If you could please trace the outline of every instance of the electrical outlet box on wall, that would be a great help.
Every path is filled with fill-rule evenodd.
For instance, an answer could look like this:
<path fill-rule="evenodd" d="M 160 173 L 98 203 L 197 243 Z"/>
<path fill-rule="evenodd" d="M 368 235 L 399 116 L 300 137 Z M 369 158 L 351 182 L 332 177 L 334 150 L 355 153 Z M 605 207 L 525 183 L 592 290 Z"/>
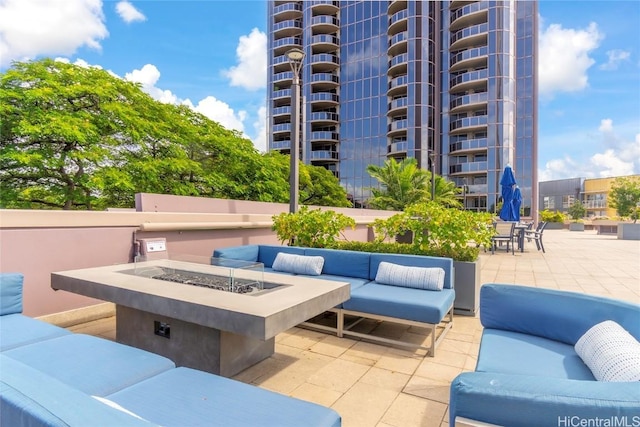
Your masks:
<path fill-rule="evenodd" d="M 149 238 L 147 239 L 142 239 L 138 240 L 141 260 L 146 260 L 167 259 L 168 255 L 166 242 L 166 238 Z"/>

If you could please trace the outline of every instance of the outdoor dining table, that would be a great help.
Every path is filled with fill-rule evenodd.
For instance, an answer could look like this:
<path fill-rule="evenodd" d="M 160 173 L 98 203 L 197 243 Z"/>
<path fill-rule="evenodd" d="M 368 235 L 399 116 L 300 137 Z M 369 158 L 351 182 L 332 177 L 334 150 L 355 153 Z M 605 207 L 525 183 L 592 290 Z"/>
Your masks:
<path fill-rule="evenodd" d="M 517 232 L 518 236 L 518 246 L 520 250 L 521 253 L 524 252 L 525 232 L 529 227 L 529 224 L 519 223 L 515 225 L 515 229 L 514 232 Z"/>

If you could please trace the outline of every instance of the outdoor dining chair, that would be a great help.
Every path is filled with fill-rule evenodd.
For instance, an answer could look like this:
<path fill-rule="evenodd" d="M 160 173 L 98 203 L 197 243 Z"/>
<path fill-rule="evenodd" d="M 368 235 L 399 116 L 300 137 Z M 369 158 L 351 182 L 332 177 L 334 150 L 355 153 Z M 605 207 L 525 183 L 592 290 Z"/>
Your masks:
<path fill-rule="evenodd" d="M 538 223 L 536 230 L 525 230 L 525 236 L 528 241 L 534 240 L 536 243 L 537 251 L 542 250 L 543 254 L 545 252 L 542 239 L 544 230 L 547 224 L 547 222 L 542 221 Z"/>
<path fill-rule="evenodd" d="M 508 252 L 510 247 L 513 255 L 515 255 L 515 230 L 516 222 L 505 222 L 499 221 L 494 224 L 497 234 L 492 237 L 492 246 L 491 244 L 492 254 L 496 253 L 494 252 L 498 243 L 506 243 L 507 245 L 506 249 Z"/>

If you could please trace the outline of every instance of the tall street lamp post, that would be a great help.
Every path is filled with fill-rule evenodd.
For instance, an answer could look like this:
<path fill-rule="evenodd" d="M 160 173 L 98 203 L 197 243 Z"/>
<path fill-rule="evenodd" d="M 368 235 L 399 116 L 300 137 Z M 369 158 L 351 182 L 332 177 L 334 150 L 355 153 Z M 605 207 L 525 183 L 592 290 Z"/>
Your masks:
<path fill-rule="evenodd" d="M 431 200 L 434 201 L 435 199 L 435 153 L 432 149 L 429 153 L 429 155 L 431 166 Z"/>
<path fill-rule="evenodd" d="M 299 136 L 300 125 L 299 121 L 300 113 L 300 80 L 299 76 L 305 54 L 301 49 L 294 48 L 286 52 L 286 54 L 293 74 L 292 93 L 292 106 L 290 160 L 290 202 L 289 213 L 296 213 L 298 209 L 299 175 L 298 167 L 299 159 L 300 135 Z"/>

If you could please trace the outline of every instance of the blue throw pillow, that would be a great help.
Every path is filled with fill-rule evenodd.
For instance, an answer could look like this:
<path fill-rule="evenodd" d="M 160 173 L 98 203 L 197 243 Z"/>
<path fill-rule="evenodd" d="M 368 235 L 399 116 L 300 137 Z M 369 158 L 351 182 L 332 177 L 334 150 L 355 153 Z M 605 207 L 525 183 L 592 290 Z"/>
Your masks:
<path fill-rule="evenodd" d="M 432 268 L 407 266 L 384 262 L 380 262 L 375 280 L 376 282 L 387 285 L 436 291 L 441 291 L 444 285 L 445 271 L 439 267 Z"/>
<path fill-rule="evenodd" d="M 317 276 L 321 274 L 324 263 L 324 258 L 320 256 L 308 256 L 284 253 L 280 251 L 277 255 L 273 263 L 272 268 L 275 271 L 281 271 L 291 273 Z"/>

